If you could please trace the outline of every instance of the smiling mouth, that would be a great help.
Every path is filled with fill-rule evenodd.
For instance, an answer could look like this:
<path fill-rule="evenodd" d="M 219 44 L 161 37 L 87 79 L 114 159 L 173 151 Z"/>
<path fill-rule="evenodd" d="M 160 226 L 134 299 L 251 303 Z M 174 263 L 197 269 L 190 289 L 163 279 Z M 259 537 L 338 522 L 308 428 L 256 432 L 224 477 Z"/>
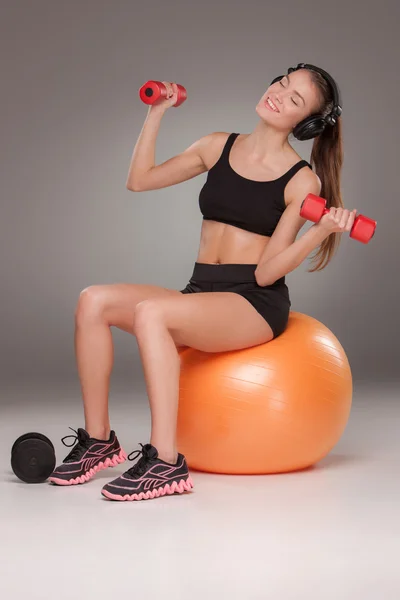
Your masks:
<path fill-rule="evenodd" d="M 271 110 L 275 112 L 280 112 L 279 110 L 269 97 L 267 97 L 267 99 L 265 101 L 265 105 Z"/>

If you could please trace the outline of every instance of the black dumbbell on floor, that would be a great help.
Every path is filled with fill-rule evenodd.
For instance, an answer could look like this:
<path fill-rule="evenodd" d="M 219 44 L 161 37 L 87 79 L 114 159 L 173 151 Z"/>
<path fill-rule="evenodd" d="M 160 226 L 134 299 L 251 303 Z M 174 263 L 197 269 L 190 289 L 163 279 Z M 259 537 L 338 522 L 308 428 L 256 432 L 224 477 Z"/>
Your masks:
<path fill-rule="evenodd" d="M 18 478 L 27 483 L 40 483 L 45 481 L 50 475 L 54 471 L 56 460 L 54 447 L 49 438 L 42 434 L 35 432 L 30 432 L 20 436 L 14 443 L 11 452 L 11 464 L 13 471 Z"/>

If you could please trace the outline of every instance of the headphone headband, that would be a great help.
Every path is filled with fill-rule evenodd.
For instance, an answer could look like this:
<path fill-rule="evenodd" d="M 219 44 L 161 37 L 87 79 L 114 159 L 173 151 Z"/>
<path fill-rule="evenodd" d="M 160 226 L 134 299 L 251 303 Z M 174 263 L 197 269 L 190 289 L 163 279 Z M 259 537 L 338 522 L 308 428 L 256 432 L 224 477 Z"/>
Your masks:
<path fill-rule="evenodd" d="M 323 76 L 330 86 L 333 94 L 333 101 L 334 105 L 330 114 L 333 116 L 340 116 L 342 112 L 342 103 L 341 96 L 339 88 L 337 84 L 330 74 L 321 68 L 310 64 L 304 63 L 298 63 L 296 68 L 291 67 L 288 69 L 288 73 L 304 68 L 317 72 Z"/>
<path fill-rule="evenodd" d="M 318 72 L 325 80 L 329 84 L 333 97 L 333 106 L 330 112 L 325 116 L 320 113 L 311 115 L 299 123 L 293 130 L 293 135 L 300 140 L 306 140 L 311 139 L 321 134 L 327 125 L 333 126 L 337 124 L 337 119 L 342 113 L 342 103 L 340 90 L 334 79 L 324 70 L 316 66 L 306 63 L 298 63 L 297 67 L 289 67 L 288 74 L 294 71 L 304 68 Z M 271 83 L 271 85 L 285 77 L 283 75 L 274 79 Z"/>

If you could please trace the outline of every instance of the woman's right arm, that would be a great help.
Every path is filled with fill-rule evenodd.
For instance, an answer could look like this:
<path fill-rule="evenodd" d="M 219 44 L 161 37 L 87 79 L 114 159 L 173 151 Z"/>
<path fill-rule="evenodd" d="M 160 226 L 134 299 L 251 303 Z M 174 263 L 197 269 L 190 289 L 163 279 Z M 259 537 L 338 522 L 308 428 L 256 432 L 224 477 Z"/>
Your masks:
<path fill-rule="evenodd" d="M 192 178 L 207 171 L 213 156 L 217 151 L 226 136 L 223 132 L 215 132 L 200 138 L 184 151 L 159 165 L 155 166 L 155 144 L 162 117 L 167 109 L 151 106 L 133 152 L 126 184 L 127 189 L 137 192 L 158 189 L 174 185 Z"/>

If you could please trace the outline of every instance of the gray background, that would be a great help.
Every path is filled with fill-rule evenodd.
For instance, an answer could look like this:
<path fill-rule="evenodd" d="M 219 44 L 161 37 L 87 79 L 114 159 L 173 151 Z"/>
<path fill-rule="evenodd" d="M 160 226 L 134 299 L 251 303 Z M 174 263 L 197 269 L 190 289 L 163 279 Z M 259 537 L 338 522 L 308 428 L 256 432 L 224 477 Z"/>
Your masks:
<path fill-rule="evenodd" d="M 398 206 L 399 10 L 399 2 L 362 3 L 318 1 L 144 2 L 47 0 L 3 2 L 0 18 L 1 116 L 1 328 L 0 495 L 1 499 L 0 596 L 12 600 L 71 600 L 71 586 L 77 598 L 108 600 L 132 595 L 142 598 L 260 600 L 398 600 L 400 596 L 399 557 L 400 524 L 398 518 L 400 469 L 397 282 L 399 210 Z M 146 282 L 181 289 L 190 277 L 198 248 L 201 219 L 197 197 L 206 175 L 167 189 L 134 194 L 125 189 L 129 161 L 148 109 L 138 99 L 138 89 L 147 79 L 173 80 L 186 86 L 190 97 L 182 107 L 166 112 L 157 141 L 157 162 L 165 161 L 211 131 L 251 132 L 257 123 L 255 106 L 272 79 L 301 61 L 317 64 L 334 75 L 343 93 L 344 148 L 343 195 L 345 205 L 378 220 L 377 234 L 367 247 L 344 236 L 338 255 L 323 273 L 306 274 L 308 261 L 288 276 L 293 308 L 323 321 L 338 337 L 350 358 L 355 384 L 349 425 L 332 452 L 311 469 L 283 475 L 231 476 L 194 472 L 195 493 L 135 503 L 113 503 L 101 498 L 101 487 L 128 467 L 101 472 L 89 484 L 69 487 L 23 484 L 10 470 L 10 449 L 15 438 L 26 431 L 41 431 L 53 440 L 58 464 L 69 450 L 59 440 L 84 423 L 73 349 L 73 316 L 79 292 L 95 283 Z M 116 359 L 110 402 L 111 423 L 127 453 L 148 442 L 150 419 L 147 396 L 135 339 L 115 329 Z M 308 161 L 312 142 L 295 143 L 296 150 Z"/>
<path fill-rule="evenodd" d="M 3 3 L 1 19 L 1 238 L 1 378 L 8 384 L 36 381 L 76 381 L 73 341 L 73 314 L 80 291 L 90 284 L 118 282 L 150 283 L 181 289 L 190 277 L 198 248 L 201 219 L 197 196 L 207 174 L 171 188 L 135 194 L 124 188 L 131 154 L 148 110 L 138 97 L 138 88 L 149 79 L 170 80 L 186 85 L 189 98 L 181 108 L 168 110 L 162 122 L 157 142 L 157 164 L 175 155 L 202 136 L 215 130 L 251 132 L 257 123 L 255 106 L 272 79 L 303 60 L 322 67 L 335 77 L 342 91 L 345 158 L 342 189 L 345 206 L 378 220 L 377 235 L 367 247 L 344 236 L 335 260 L 322 273 L 306 274 L 308 260 L 288 276 L 293 308 L 323 321 L 337 336 L 349 356 L 355 381 L 398 379 L 398 326 L 396 273 L 399 253 L 398 146 L 399 77 L 397 72 L 399 7 L 395 1 L 360 6 L 347 2 L 200 2 L 47 1 L 23 2 L 16 0 Z M 116 357 L 114 378 L 142 377 L 135 339 L 115 329 Z M 311 142 L 294 142 L 295 149 L 308 161 Z"/>

